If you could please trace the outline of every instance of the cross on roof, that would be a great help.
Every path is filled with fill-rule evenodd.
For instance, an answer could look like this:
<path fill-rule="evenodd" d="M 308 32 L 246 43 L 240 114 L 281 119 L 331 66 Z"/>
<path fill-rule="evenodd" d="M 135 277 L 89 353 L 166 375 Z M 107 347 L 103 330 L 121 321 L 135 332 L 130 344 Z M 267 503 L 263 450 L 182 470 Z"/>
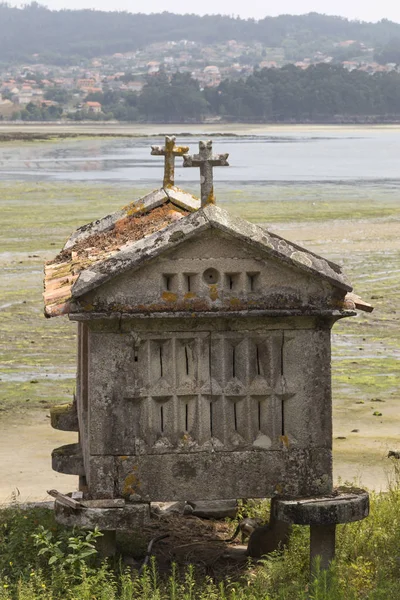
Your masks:
<path fill-rule="evenodd" d="M 175 144 L 176 136 L 165 136 L 165 147 L 157 146 L 151 146 L 151 155 L 162 155 L 165 157 L 164 164 L 164 172 L 163 187 L 169 187 L 174 186 L 174 178 L 175 156 L 182 156 L 188 152 L 189 148 L 185 146 L 176 146 Z"/>
<path fill-rule="evenodd" d="M 227 159 L 230 154 L 220 154 L 213 156 L 212 151 L 212 141 L 210 140 L 206 142 L 202 141 L 199 142 L 199 154 L 193 155 L 188 155 L 184 156 L 184 167 L 200 167 L 201 195 L 201 206 L 203 207 L 209 204 L 215 204 L 215 199 L 213 185 L 213 167 L 218 166 L 229 166 Z"/>

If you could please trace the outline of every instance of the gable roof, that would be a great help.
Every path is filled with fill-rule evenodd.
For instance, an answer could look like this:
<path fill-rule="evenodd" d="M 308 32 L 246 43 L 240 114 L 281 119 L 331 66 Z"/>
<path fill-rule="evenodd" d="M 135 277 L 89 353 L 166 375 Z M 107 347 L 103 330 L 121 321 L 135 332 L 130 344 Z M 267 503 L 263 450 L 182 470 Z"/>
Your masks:
<path fill-rule="evenodd" d="M 65 244 L 63 250 L 67 250 L 73 247 L 75 243 L 95 234 L 102 233 L 113 228 L 118 221 L 131 217 L 138 217 L 168 202 L 186 211 L 191 212 L 198 210 L 200 207 L 200 200 L 175 186 L 166 188 L 162 188 L 153 191 L 137 201 L 131 203 L 119 210 L 102 218 L 80 227 L 72 234 Z"/>
<path fill-rule="evenodd" d="M 342 273 L 339 266 L 299 246 L 242 219 L 233 216 L 217 206 L 209 205 L 190 213 L 194 205 L 199 206 L 199 201 L 193 198 L 186 203 L 186 194 L 180 191 L 176 192 L 178 200 L 171 200 L 171 190 L 161 189 L 145 197 L 142 201 L 77 230 L 69 240 L 54 262 L 46 266 L 45 289 L 45 316 L 54 316 L 70 312 L 73 301 L 126 271 L 138 269 L 147 262 L 209 229 L 214 228 L 239 240 L 268 256 L 315 277 L 325 280 L 343 291 L 351 291 L 352 287 Z"/>
<path fill-rule="evenodd" d="M 134 242 L 129 242 L 120 248 L 119 252 L 83 271 L 72 288 L 72 298 L 78 298 L 127 270 L 134 270 L 159 255 L 210 228 L 215 228 L 240 240 L 256 249 L 274 258 L 317 277 L 327 280 L 333 285 L 346 291 L 351 291 L 352 287 L 342 273 L 340 266 L 333 263 L 286 240 L 275 234 L 269 233 L 258 226 L 231 215 L 226 211 L 214 205 L 208 205 L 178 221 L 173 222 L 162 229 Z"/>
<path fill-rule="evenodd" d="M 170 223 L 200 208 L 200 201 L 190 194 L 173 186 L 157 190 L 113 213 L 79 228 L 72 234 L 65 244 L 62 251 L 53 260 L 48 262 L 45 266 L 44 292 L 45 316 L 50 317 L 69 313 L 72 296 L 72 288 L 81 273 L 93 265 L 102 262 L 119 252 L 121 247 L 130 241 L 134 242 L 164 228 Z"/>

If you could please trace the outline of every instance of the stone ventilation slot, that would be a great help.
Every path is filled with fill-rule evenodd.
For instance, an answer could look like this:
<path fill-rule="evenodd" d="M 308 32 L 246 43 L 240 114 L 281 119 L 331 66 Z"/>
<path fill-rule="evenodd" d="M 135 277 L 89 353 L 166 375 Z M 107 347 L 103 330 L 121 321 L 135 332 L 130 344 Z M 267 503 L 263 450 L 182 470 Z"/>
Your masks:
<path fill-rule="evenodd" d="M 164 412 L 162 404 L 160 407 L 160 428 L 162 434 L 164 431 Z"/>
<path fill-rule="evenodd" d="M 234 428 L 236 432 L 238 429 L 237 411 L 237 406 L 236 402 L 233 403 L 234 417 Z"/>
<path fill-rule="evenodd" d="M 226 274 L 225 275 L 225 288 L 230 291 L 238 291 L 240 287 L 240 273 L 228 273 Z"/>
<path fill-rule="evenodd" d="M 189 347 L 185 346 L 185 359 L 186 375 L 189 375 L 190 370 L 189 369 L 189 353 L 188 348 Z"/>
<path fill-rule="evenodd" d="M 236 375 L 236 349 L 234 346 L 232 349 L 232 377 L 234 378 Z"/>
<path fill-rule="evenodd" d="M 189 406 L 187 402 L 185 405 L 185 431 L 188 432 L 189 426 Z"/>
<path fill-rule="evenodd" d="M 211 400 L 210 402 L 210 430 L 211 438 L 213 435 L 213 404 Z"/>
<path fill-rule="evenodd" d="M 170 291 L 171 283 L 171 277 L 167 275 L 164 275 L 164 286 L 166 291 Z"/>
<path fill-rule="evenodd" d="M 255 292 L 257 289 L 257 282 L 259 277 L 259 273 L 247 273 L 248 285 L 248 290 L 251 292 Z"/>
<path fill-rule="evenodd" d="M 261 375 L 261 368 L 260 357 L 260 353 L 258 345 L 256 347 L 256 369 L 257 375 Z"/>
<path fill-rule="evenodd" d="M 280 364 L 281 376 L 283 382 L 284 372 L 284 334 L 282 334 L 282 337 L 280 353 Z M 285 414 L 284 399 L 282 396 L 281 409 L 281 417 L 282 433 L 281 431 L 282 436 L 285 436 Z"/>
<path fill-rule="evenodd" d="M 261 431 L 261 416 L 262 406 L 261 401 L 258 401 L 258 430 Z"/>
<path fill-rule="evenodd" d="M 135 345 L 134 352 L 134 362 L 138 362 L 138 349 Z"/>
<path fill-rule="evenodd" d="M 163 377 L 163 348 L 161 344 L 159 347 L 159 354 L 160 372 L 160 377 Z"/>
<path fill-rule="evenodd" d="M 188 275 L 185 275 L 185 282 L 186 292 L 191 292 L 192 290 L 192 277 L 190 274 L 186 274 Z"/>
<path fill-rule="evenodd" d="M 175 291 L 175 275 L 171 274 L 163 274 L 163 289 L 168 292 Z"/>

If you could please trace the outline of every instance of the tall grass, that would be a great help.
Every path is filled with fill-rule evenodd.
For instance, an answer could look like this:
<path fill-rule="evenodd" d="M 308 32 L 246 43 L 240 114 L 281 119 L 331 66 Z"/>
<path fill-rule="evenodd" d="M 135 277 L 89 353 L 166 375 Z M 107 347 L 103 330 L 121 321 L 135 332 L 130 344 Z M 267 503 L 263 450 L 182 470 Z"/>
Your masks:
<path fill-rule="evenodd" d="M 124 567 L 122 561 L 116 561 L 112 564 L 100 561 L 96 553 L 91 551 L 96 535 L 75 531 L 67 531 L 55 523 L 51 512 L 37 509 L 20 510 L 17 505 L 0 511 L 0 600 L 390 600 L 400 600 L 400 486 L 396 483 L 385 493 L 371 493 L 371 514 L 367 520 L 338 527 L 336 559 L 328 571 L 318 571 L 313 580 L 309 580 L 309 533 L 306 527 L 294 527 L 289 548 L 282 554 L 272 554 L 256 564 L 249 563 L 243 574 L 236 580 L 215 581 L 211 577 L 201 576 L 192 565 L 171 565 L 169 574 L 161 574 L 154 559 L 142 572 Z"/>

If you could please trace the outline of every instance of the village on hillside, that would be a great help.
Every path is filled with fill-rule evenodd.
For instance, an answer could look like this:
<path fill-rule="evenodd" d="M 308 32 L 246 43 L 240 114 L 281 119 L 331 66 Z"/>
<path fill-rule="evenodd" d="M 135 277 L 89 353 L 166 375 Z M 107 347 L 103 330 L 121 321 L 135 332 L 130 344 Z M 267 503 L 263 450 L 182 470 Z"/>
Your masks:
<path fill-rule="evenodd" d="M 300 61 L 291 59 L 287 48 L 269 48 L 258 42 L 246 43 L 232 39 L 225 43 L 208 45 L 188 40 L 154 43 L 141 50 L 88 59 L 79 59 L 79 64 L 66 66 L 42 64 L 39 55 L 32 55 L 32 64 L 10 65 L 0 71 L 0 120 L 56 120 L 62 118 L 103 120 L 107 117 L 101 102 L 95 97 L 107 91 L 140 95 L 143 87 L 152 77 L 163 73 L 170 79 L 174 73 L 189 74 L 198 84 L 201 89 L 218 87 L 223 80 L 242 80 L 263 68 L 278 69 L 290 63 L 303 70 L 320 63 L 340 65 L 348 71 L 358 70 L 367 74 L 400 72 L 400 68 L 396 63 L 380 64 L 374 61 L 374 49 L 356 40 L 347 40 L 334 44 L 336 56 L 318 51 Z"/>

